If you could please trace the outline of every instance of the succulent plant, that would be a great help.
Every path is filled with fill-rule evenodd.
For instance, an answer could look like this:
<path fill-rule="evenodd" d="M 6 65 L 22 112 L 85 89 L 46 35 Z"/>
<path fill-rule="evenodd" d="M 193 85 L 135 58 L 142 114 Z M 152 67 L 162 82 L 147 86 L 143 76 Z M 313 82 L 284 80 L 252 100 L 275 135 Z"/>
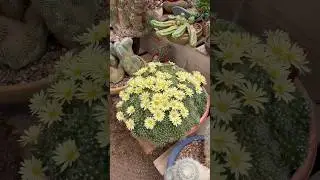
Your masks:
<path fill-rule="evenodd" d="M 170 15 L 168 20 L 163 22 L 152 19 L 150 23 L 154 29 L 155 29 L 158 36 L 169 37 L 174 39 L 178 39 L 182 37 L 185 33 L 186 32 L 188 33 L 189 41 L 190 46 L 195 47 L 197 43 L 197 33 L 195 28 L 193 25 L 195 21 L 195 17 L 191 16 L 187 19 L 182 15 L 178 15 L 176 16 Z"/>
<path fill-rule="evenodd" d="M 0 64 L 4 64 L 8 66 L 13 69 L 19 69 L 27 65 L 32 62 L 39 60 L 46 52 L 47 41 L 47 37 L 48 33 L 46 29 L 44 24 L 41 19 L 34 11 L 33 7 L 29 7 L 26 12 L 25 22 L 14 20 L 0 15 Z"/>
<path fill-rule="evenodd" d="M 116 34 L 121 36 L 122 37 L 140 37 L 142 36 L 148 31 L 146 19 L 147 13 L 149 11 L 153 9 L 149 9 L 148 4 L 151 2 L 148 0 L 137 0 L 133 1 L 119 0 L 111 0 L 110 4 L 111 10 L 111 25 L 116 33 Z"/>
<path fill-rule="evenodd" d="M 116 73 L 109 75 L 114 78 L 116 78 L 111 80 L 111 82 L 119 82 L 120 79 L 123 79 L 124 76 L 123 71 L 129 75 L 129 76 L 133 76 L 133 74 L 143 67 L 145 64 L 144 60 L 139 56 L 134 54 L 132 48 L 133 40 L 130 38 L 125 38 L 120 41 L 121 42 L 118 41 L 114 43 L 115 44 L 110 43 L 111 50 L 110 61 L 111 68 L 113 69 L 111 73 Z"/>
<path fill-rule="evenodd" d="M 266 32 L 266 41 L 254 36 L 233 24 L 217 20 L 215 27 L 216 28 L 213 38 L 213 46 L 211 69 L 212 90 L 213 98 L 211 123 L 214 124 L 210 134 L 212 138 L 211 145 L 212 153 L 216 156 L 215 163 L 228 168 L 215 173 L 228 178 L 253 179 L 290 179 L 290 172 L 296 169 L 303 163 L 307 153 L 309 132 L 310 112 L 310 104 L 300 92 L 296 90 L 294 85 L 288 77 L 291 65 L 303 72 L 308 72 L 307 63 L 303 50 L 291 41 L 288 34 L 279 30 Z M 233 161 L 234 157 L 238 158 L 239 162 Z"/>
<path fill-rule="evenodd" d="M 189 73 L 173 64 L 175 63 L 165 64 L 158 62 L 150 62 L 147 66 L 140 69 L 128 82 L 128 87 L 119 94 L 121 100 L 117 105 L 117 118 L 120 122 L 124 122 L 135 137 L 146 139 L 158 147 L 166 145 L 167 143 L 174 142 L 185 136 L 185 135 L 194 125 L 199 124 L 199 121 L 205 110 L 207 99 L 207 95 L 201 86 L 206 83 L 205 78 L 198 72 Z"/>
<path fill-rule="evenodd" d="M 108 54 L 105 49 L 96 44 L 89 44 L 78 53 L 70 52 L 66 53 L 61 59 L 56 66 L 56 75 L 52 77 L 52 83 L 50 87 L 34 95 L 30 100 L 30 109 L 33 114 L 37 116 L 38 120 L 35 125 L 26 130 L 20 141 L 23 146 L 28 145 L 32 154 L 31 158 L 26 157 L 20 169 L 20 173 L 23 180 L 32 179 L 72 179 L 76 180 L 89 179 L 95 179 L 99 180 L 106 179 L 109 168 L 108 167 L 109 158 L 108 149 L 109 144 L 108 125 L 108 106 L 107 91 L 109 83 L 108 60 Z"/>
<path fill-rule="evenodd" d="M 189 158 L 185 158 L 183 159 L 177 160 L 173 166 L 167 169 L 166 173 L 165 174 L 165 180 L 210 180 L 210 169 L 204 166 L 197 161 L 193 159 Z"/>

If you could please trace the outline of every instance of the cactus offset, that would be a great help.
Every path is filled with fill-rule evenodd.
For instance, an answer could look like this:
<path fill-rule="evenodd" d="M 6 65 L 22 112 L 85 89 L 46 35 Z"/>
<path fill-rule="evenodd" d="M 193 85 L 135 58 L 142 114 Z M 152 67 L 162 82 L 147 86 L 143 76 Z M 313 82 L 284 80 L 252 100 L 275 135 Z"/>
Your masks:
<path fill-rule="evenodd" d="M 123 68 L 120 66 L 117 68 L 110 66 L 110 82 L 115 83 L 117 83 L 121 81 L 122 80 L 123 80 L 125 74 Z"/>

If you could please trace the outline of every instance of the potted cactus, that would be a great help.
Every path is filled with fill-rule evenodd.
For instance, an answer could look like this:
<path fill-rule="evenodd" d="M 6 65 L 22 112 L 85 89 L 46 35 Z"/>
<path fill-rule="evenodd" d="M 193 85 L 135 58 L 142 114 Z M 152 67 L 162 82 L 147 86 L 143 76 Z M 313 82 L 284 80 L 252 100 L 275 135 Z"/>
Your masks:
<path fill-rule="evenodd" d="M 117 94 L 127 86 L 126 84 L 130 77 L 134 75 L 138 70 L 145 66 L 145 61 L 139 56 L 134 54 L 132 48 L 133 40 L 130 38 L 124 38 L 121 42 L 117 41 L 115 44 L 110 43 L 110 77 L 110 93 L 113 94 Z"/>
<path fill-rule="evenodd" d="M 234 26 L 221 26 L 224 30 L 217 31 L 214 36 L 212 57 L 213 61 L 211 80 L 213 84 L 212 93 L 212 111 L 211 150 L 214 157 L 213 161 L 217 170 L 214 175 L 223 176 L 228 179 L 307 179 L 313 164 L 316 153 L 316 144 L 314 119 L 309 115 L 312 113 L 310 107 L 311 103 L 304 93 L 296 89 L 295 84 L 289 79 L 290 67 L 294 66 L 302 72 L 308 72 L 307 61 L 302 49 L 288 38 L 288 34 L 279 30 L 267 32 L 265 41 L 246 32 L 237 30 Z M 233 29 L 228 31 L 228 27 Z"/>
<path fill-rule="evenodd" d="M 210 126 L 207 122 L 202 125 L 206 125 L 204 130 L 203 135 L 198 135 L 189 137 L 180 141 L 174 148 L 169 155 L 167 165 L 167 169 L 164 176 L 166 180 L 171 180 L 182 179 L 180 180 L 194 179 L 209 180 L 210 178 Z"/>
<path fill-rule="evenodd" d="M 170 15 L 168 21 L 161 22 L 161 21 L 154 20 L 154 19 L 150 21 L 150 23 L 154 28 L 156 32 L 156 35 L 163 37 L 165 37 L 172 42 L 184 45 L 188 43 L 189 43 L 190 46 L 195 47 L 197 44 L 198 39 L 202 36 L 203 28 L 201 24 L 199 23 L 195 23 L 195 17 L 191 16 L 187 19 L 182 15 L 178 15 L 176 16 Z"/>
<path fill-rule="evenodd" d="M 189 73 L 177 66 L 172 62 L 165 64 L 158 62 L 150 62 L 147 66 L 140 69 L 128 82 L 128 86 L 125 90 L 121 91 L 119 95 L 121 99 L 117 104 L 117 118 L 120 122 L 124 123 L 131 132 L 133 136 L 139 140 L 145 141 L 151 144 L 155 147 L 162 147 L 169 143 L 174 142 L 187 135 L 195 132 L 195 128 L 201 123 L 205 121 L 209 111 L 209 96 L 202 87 L 206 83 L 206 79 L 198 72 Z"/>
<path fill-rule="evenodd" d="M 108 136 L 108 106 L 107 93 L 105 90 L 109 84 L 108 71 L 107 51 L 95 43 L 86 45 L 86 47 L 76 54 L 72 52 L 66 53 L 56 70 L 56 73 L 49 88 L 40 92 L 35 94 L 30 100 L 30 110 L 32 114 L 38 117 L 38 121 L 24 132 L 26 133 L 20 137 L 20 144 L 29 148 L 31 155 L 24 160 L 21 164 L 20 172 L 22 179 L 72 179 L 76 180 L 89 179 L 106 179 L 108 176 L 108 166 L 109 158 L 108 149 L 109 143 Z"/>

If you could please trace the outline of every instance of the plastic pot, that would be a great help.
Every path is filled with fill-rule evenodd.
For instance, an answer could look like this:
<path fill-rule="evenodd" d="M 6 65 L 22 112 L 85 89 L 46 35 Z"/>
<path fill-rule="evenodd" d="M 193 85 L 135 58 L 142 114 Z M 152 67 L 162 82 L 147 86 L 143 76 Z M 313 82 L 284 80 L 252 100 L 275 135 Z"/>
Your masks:
<path fill-rule="evenodd" d="M 188 145 L 195 141 L 204 141 L 205 137 L 202 135 L 198 135 L 194 136 L 191 136 L 184 139 L 178 142 L 171 152 L 171 153 L 168 158 L 167 163 L 167 169 L 173 166 L 174 165 L 177 158 L 182 150 Z"/>

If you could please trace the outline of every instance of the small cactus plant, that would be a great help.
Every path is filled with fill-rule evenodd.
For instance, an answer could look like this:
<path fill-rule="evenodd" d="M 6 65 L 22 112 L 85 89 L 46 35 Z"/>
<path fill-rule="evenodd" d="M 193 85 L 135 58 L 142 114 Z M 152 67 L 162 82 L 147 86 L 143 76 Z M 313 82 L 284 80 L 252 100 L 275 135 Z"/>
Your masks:
<path fill-rule="evenodd" d="M 133 40 L 130 38 L 123 38 L 122 41 L 114 43 L 115 44 L 110 43 L 110 47 L 111 51 L 110 56 L 110 82 L 115 83 L 119 82 L 120 81 L 124 78 L 125 73 L 126 73 L 130 76 L 131 76 L 141 68 L 145 65 L 144 60 L 139 56 L 134 54 L 132 48 Z"/>
<path fill-rule="evenodd" d="M 176 161 L 175 165 L 167 169 L 167 170 L 165 174 L 165 180 L 210 180 L 210 169 L 204 166 L 197 161 L 191 158 L 186 158 Z"/>

